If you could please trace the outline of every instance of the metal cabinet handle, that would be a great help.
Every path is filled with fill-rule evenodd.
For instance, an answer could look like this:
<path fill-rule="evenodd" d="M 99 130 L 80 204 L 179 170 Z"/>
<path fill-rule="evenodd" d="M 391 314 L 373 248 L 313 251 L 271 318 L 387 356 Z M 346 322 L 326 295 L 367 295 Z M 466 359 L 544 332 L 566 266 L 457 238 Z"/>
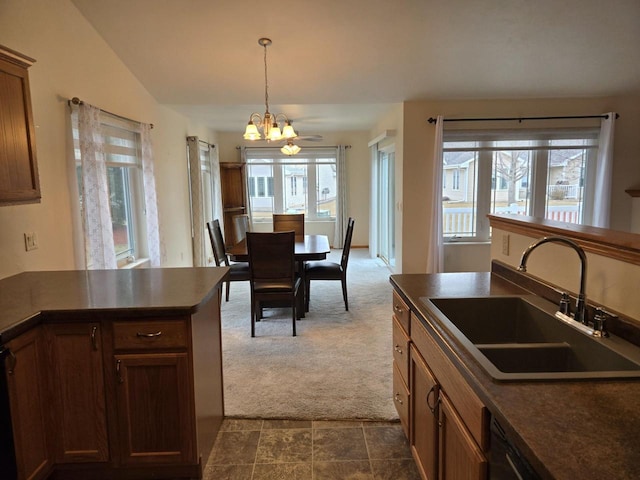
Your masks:
<path fill-rule="evenodd" d="M 122 377 L 121 370 L 121 360 L 117 360 L 116 363 L 116 372 L 118 383 L 123 383 L 124 381 Z"/>
<path fill-rule="evenodd" d="M 90 338 L 91 336 L 91 342 L 93 350 L 96 351 L 98 350 L 96 334 L 97 332 L 97 328 L 98 328 L 95 324 L 93 327 L 92 325 L 91 333 Z"/>
<path fill-rule="evenodd" d="M 394 306 L 394 311 L 400 314 L 402 314 L 404 311 L 404 309 L 397 305 Z"/>
<path fill-rule="evenodd" d="M 433 407 L 431 404 L 431 400 L 430 399 L 432 394 L 434 394 L 436 386 L 434 385 L 433 385 L 428 392 L 426 396 L 426 403 L 429 409 L 434 416 L 435 416 L 435 409 L 436 405 L 435 403 Z"/>
<path fill-rule="evenodd" d="M 397 353 L 402 354 L 403 352 L 399 345 L 397 343 L 394 347 L 394 349 Z"/>
<path fill-rule="evenodd" d="M 159 332 L 151 333 L 145 333 L 139 332 L 136 334 L 138 338 L 139 337 L 149 338 L 158 337 L 162 335 L 162 331 L 157 331 Z"/>
<path fill-rule="evenodd" d="M 9 362 L 9 366 L 8 371 L 7 370 L 8 375 L 13 375 L 14 373 L 17 362 L 17 358 L 15 354 L 10 350 L 7 350 Z"/>
<path fill-rule="evenodd" d="M 399 393 L 396 393 L 394 397 L 395 401 L 402 405 L 403 403 L 402 398 L 401 398 Z"/>

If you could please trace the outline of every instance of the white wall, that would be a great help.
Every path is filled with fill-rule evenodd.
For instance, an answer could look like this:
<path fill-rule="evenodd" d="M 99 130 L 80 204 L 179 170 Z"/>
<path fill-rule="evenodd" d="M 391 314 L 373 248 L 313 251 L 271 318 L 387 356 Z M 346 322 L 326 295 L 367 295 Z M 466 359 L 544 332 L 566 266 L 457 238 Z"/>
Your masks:
<path fill-rule="evenodd" d="M 593 253 L 587 252 L 586 296 L 588 301 L 594 302 L 624 314 L 640 322 L 640 297 L 637 292 L 640 285 L 640 266 L 624 262 Z M 579 292 L 580 264 L 578 254 L 566 246 L 551 243 L 540 246 L 532 253 L 527 262 L 527 273 L 575 294 Z M 491 246 L 491 257 L 515 268 L 519 266 L 522 254 L 530 244 L 539 239 L 532 237 L 508 232 L 495 228 Z M 502 235 L 509 235 L 509 255 L 502 254 Z M 566 236 L 570 238 L 572 233 L 568 231 Z"/>
<path fill-rule="evenodd" d="M 324 139 L 320 142 L 299 142 L 300 148 L 309 147 L 344 145 L 352 145 L 346 152 L 348 193 L 347 191 L 347 214 L 356 220 L 352 241 L 352 248 L 368 247 L 369 223 L 369 206 L 370 188 L 369 179 L 371 175 L 368 146 L 368 133 L 361 131 L 346 131 L 344 132 L 321 132 Z M 240 162 L 240 154 L 236 146 L 257 146 L 264 145 L 264 143 L 258 144 L 246 141 L 242 137 L 242 132 L 218 132 L 216 145 L 221 162 Z M 304 230 L 314 234 L 328 234 L 331 241 L 333 238 L 334 226 L 333 222 L 315 222 Z"/>
<path fill-rule="evenodd" d="M 0 279 L 22 271 L 39 270 L 72 269 L 77 267 L 70 193 L 73 189 L 67 174 L 69 152 L 67 142 L 69 133 L 67 100 L 75 96 L 100 108 L 140 121 L 154 124 L 153 136 L 161 229 L 160 234 L 164 255 L 164 266 L 191 266 L 191 246 L 186 165 L 186 135 L 196 135 L 215 144 L 213 133 L 202 127 L 191 124 L 185 117 L 159 105 L 118 58 L 69 0 L 3 0 L 0 4 L 0 43 L 37 60 L 29 70 L 34 121 L 36 125 L 36 145 L 42 200 L 36 204 L 0 207 Z M 36 232 L 40 248 L 28 252 L 24 250 L 23 232 Z"/>
<path fill-rule="evenodd" d="M 403 131 L 403 168 L 402 173 L 403 195 L 402 273 L 421 273 L 426 271 L 427 257 L 427 242 L 432 228 L 427 221 L 426 212 L 440 205 L 433 205 L 428 193 L 431 183 L 431 174 L 433 163 L 433 146 L 435 127 L 427 122 L 428 118 L 443 114 L 445 118 L 584 115 L 592 115 L 614 111 L 620 113 L 621 117 L 616 123 L 614 152 L 613 189 L 611 207 L 611 228 L 616 230 L 631 231 L 631 198 L 624 191 L 640 186 L 640 164 L 637 160 L 637 153 L 640 149 L 640 135 L 636 132 L 640 121 L 640 99 L 636 96 L 623 97 L 497 100 L 441 101 L 426 101 L 404 102 L 403 107 L 403 123 L 399 126 Z M 537 121 L 535 126 L 541 128 L 549 125 Z"/>

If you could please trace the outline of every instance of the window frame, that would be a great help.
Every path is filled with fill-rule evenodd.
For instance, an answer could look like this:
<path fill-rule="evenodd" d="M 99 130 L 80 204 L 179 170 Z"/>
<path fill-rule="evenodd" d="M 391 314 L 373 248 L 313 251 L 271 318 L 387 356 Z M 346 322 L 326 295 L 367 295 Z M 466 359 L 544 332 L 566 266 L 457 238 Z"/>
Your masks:
<path fill-rule="evenodd" d="M 554 150 L 570 150 L 575 149 L 584 151 L 586 167 L 580 179 L 583 183 L 582 211 L 580 224 L 588 224 L 592 221 L 599 129 L 594 127 L 583 128 L 496 130 L 445 130 L 443 141 L 443 178 L 453 167 L 446 169 L 446 152 L 474 152 L 475 171 L 477 176 L 472 209 L 472 222 L 475 232 L 469 235 L 457 233 L 445 233 L 443 227 L 443 242 L 489 242 L 491 238 L 490 226 L 487 216 L 492 210 L 492 193 L 506 191 L 500 188 L 506 180 L 496 170 L 494 178 L 493 162 L 494 152 L 510 150 L 523 150 L 529 152 L 529 167 L 526 175 L 516 181 L 516 185 L 520 185 L 523 178 L 527 178 L 526 190 L 530 191 L 524 207 L 526 215 L 542 218 L 546 218 L 548 186 L 547 184 L 550 152 Z M 499 144 L 503 142 L 516 142 L 521 140 L 532 142 L 527 146 L 512 148 Z M 558 140 L 575 140 L 575 145 L 559 145 L 552 143 Z M 453 142 L 465 142 L 471 145 L 453 147 L 446 147 Z M 445 196 L 446 184 L 443 180 L 443 199 Z M 446 214 L 446 208 L 443 200 L 443 220 Z M 496 189 L 491 188 L 494 180 Z M 464 181 L 470 181 L 467 174 Z M 460 171 L 458 166 L 454 171 Z"/>
<path fill-rule="evenodd" d="M 319 167 L 328 165 L 333 166 L 335 196 L 337 202 L 338 181 L 337 176 L 337 149 L 333 147 L 304 148 L 302 153 L 292 157 L 281 153 L 277 148 L 255 148 L 247 147 L 245 151 L 246 156 L 249 199 L 249 207 L 254 223 L 266 223 L 272 220 L 262 215 L 257 215 L 254 205 L 254 199 L 272 198 L 271 207 L 271 213 L 300 213 L 299 210 L 294 211 L 290 209 L 285 212 L 286 198 L 291 195 L 304 196 L 304 204 L 305 221 L 335 221 L 335 215 L 321 215 L 321 211 L 318 207 L 322 194 L 320 186 L 320 181 Z M 269 167 L 271 171 L 271 177 L 251 171 L 258 166 Z M 301 172 L 292 172 L 289 176 L 286 171 L 288 167 L 301 167 Z M 259 195 L 259 179 L 264 179 L 264 195 Z M 326 197 L 321 200 L 326 202 Z"/>
<path fill-rule="evenodd" d="M 116 253 L 116 264 L 119 269 L 147 259 L 148 255 L 147 237 L 145 216 L 146 212 L 142 166 L 142 146 L 140 128 L 136 123 L 115 116 L 103 111 L 100 114 L 100 133 L 102 137 L 107 172 L 111 169 L 118 169 L 122 174 L 126 208 L 125 206 L 128 231 L 128 248 Z M 79 147 L 79 134 L 76 126 L 73 127 L 73 136 L 79 195 L 83 196 L 82 175 L 82 165 Z M 133 149 L 123 145 L 116 145 L 107 141 L 109 136 L 123 139 L 127 137 L 135 143 Z M 113 135 L 118 129 L 130 134 L 121 136 Z M 112 198 L 112 191 L 109 184 L 109 173 L 107 173 L 107 187 Z M 113 228 L 113 216 L 111 212 L 112 230 Z M 80 200 L 80 209 L 84 203 Z M 126 158 L 134 159 L 127 162 Z"/>

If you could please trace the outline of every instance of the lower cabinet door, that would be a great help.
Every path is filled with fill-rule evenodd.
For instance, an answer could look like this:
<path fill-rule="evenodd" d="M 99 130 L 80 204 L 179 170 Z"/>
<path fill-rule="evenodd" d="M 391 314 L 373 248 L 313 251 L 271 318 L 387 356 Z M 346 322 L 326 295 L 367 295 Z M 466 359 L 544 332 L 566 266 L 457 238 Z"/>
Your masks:
<path fill-rule="evenodd" d="M 48 430 L 45 412 L 48 404 L 45 376 L 43 332 L 41 327 L 36 327 L 10 341 L 6 346 L 11 354 L 5 359 L 5 366 L 12 423 L 18 480 L 33 480 L 46 478 L 52 469 L 53 464 L 48 438 Z M 0 470 L 0 478 L 4 478 L 3 474 Z"/>
<path fill-rule="evenodd" d="M 189 373 L 188 353 L 145 353 L 115 355 L 119 445 L 120 451 L 120 463 L 127 465 L 164 463 L 168 464 L 197 463 L 195 448 L 195 425 L 193 407 L 193 390 Z"/>
<path fill-rule="evenodd" d="M 440 452 L 439 471 L 439 479 L 444 480 L 485 480 L 488 476 L 488 464 L 484 455 L 465 426 L 446 395 L 440 392 L 440 437 L 439 448 Z"/>
<path fill-rule="evenodd" d="M 439 387 L 435 379 L 417 350 L 411 345 L 410 352 L 410 382 L 411 386 L 410 405 L 410 416 L 411 420 L 410 431 L 410 446 L 417 465 L 423 478 L 429 480 L 435 480 L 437 473 L 438 447 L 438 433 L 437 406 Z"/>
<path fill-rule="evenodd" d="M 52 386 L 55 417 L 53 419 L 56 463 L 107 462 L 109 459 L 102 349 L 100 324 L 94 323 L 46 324 L 46 335 L 48 347 L 49 363 L 54 369 Z"/>

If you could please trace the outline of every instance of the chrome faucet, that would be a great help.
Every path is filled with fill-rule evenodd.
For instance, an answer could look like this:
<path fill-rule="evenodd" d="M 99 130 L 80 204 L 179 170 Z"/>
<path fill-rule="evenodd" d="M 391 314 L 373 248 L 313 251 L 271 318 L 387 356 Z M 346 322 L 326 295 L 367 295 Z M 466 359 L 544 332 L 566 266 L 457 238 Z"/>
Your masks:
<path fill-rule="evenodd" d="M 584 250 L 578 244 L 571 240 L 563 237 L 554 236 L 545 237 L 533 243 L 523 252 L 518 270 L 522 272 L 526 272 L 526 265 L 528 258 L 532 251 L 542 244 L 551 242 L 564 244 L 571 247 L 578 253 L 581 262 L 580 285 L 580 290 L 576 304 L 576 311 L 574 315 L 574 320 L 582 324 L 587 325 L 588 321 L 586 313 L 586 295 L 585 291 L 586 283 L 587 259 Z M 566 302 L 566 296 L 562 299 Z"/>

